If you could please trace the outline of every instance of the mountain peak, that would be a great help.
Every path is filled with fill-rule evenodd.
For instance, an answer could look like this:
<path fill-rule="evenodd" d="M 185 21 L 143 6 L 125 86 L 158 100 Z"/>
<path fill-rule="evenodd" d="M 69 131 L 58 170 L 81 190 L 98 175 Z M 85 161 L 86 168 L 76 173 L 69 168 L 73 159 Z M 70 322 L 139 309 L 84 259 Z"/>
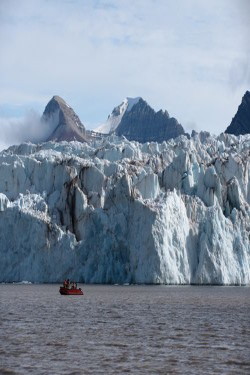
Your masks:
<path fill-rule="evenodd" d="M 231 134 L 237 135 L 250 133 L 250 92 L 248 91 L 247 90 L 243 97 L 240 106 L 239 106 L 236 114 L 233 118 L 230 125 L 228 127 L 225 132 Z"/>
<path fill-rule="evenodd" d="M 116 134 L 120 136 L 125 136 L 129 140 L 133 140 L 142 143 L 154 141 L 158 142 L 162 142 L 171 138 L 175 138 L 180 135 L 184 134 L 184 130 L 182 126 L 178 122 L 175 118 L 170 118 L 167 111 L 159 110 L 157 113 L 144 99 L 140 98 L 133 106 L 130 111 L 127 110 L 116 129 Z"/>
<path fill-rule="evenodd" d="M 79 118 L 71 107 L 59 96 L 55 94 L 48 103 L 45 108 L 42 118 L 42 122 L 46 122 L 51 124 L 52 129 L 52 133 L 47 141 L 53 140 L 58 141 L 64 141 L 62 140 L 71 141 L 76 140 L 81 142 L 86 141 L 86 133 L 84 125 L 81 122 Z"/>
<path fill-rule="evenodd" d="M 134 105 L 136 105 L 140 100 L 144 100 L 140 97 L 133 98 L 129 97 L 126 97 L 123 102 L 126 102 L 128 104 L 127 109 L 127 111 L 130 111 Z"/>
<path fill-rule="evenodd" d="M 184 133 L 184 129 L 175 118 L 170 118 L 170 117 L 167 111 L 160 110 L 157 112 L 141 97 L 132 98 L 127 96 L 120 105 L 114 108 L 112 112 L 108 117 L 107 121 L 96 129 L 94 131 L 105 134 L 115 133 L 120 136 L 124 136 L 130 140 L 133 140 L 141 142 L 154 141 L 161 142 L 168 139 L 176 137 Z"/>
<path fill-rule="evenodd" d="M 134 106 L 138 104 L 141 100 L 145 102 L 141 97 L 132 98 L 130 97 L 126 97 L 122 102 L 121 104 L 114 108 L 112 112 L 108 117 L 107 121 L 99 126 L 99 127 L 95 129 L 96 132 L 106 134 L 113 133 L 116 129 L 120 123 L 125 112 L 127 112 L 131 111 Z"/>
<path fill-rule="evenodd" d="M 51 100 L 57 100 L 55 101 L 66 103 L 63 98 L 57 95 L 54 95 Z"/>

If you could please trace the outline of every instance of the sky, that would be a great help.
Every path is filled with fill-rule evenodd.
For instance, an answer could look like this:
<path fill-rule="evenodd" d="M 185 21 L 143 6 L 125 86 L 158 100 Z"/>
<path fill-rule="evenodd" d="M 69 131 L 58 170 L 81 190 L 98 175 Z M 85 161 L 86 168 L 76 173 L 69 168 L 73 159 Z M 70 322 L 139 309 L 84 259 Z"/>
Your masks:
<path fill-rule="evenodd" d="M 166 110 L 182 124 L 185 130 L 209 131 L 215 134 L 219 134 L 224 131 L 235 114 L 245 92 L 250 89 L 250 0 L 84 0 L 0 0 L 0 149 L 5 146 L 35 138 L 37 132 L 41 135 L 40 117 L 46 105 L 53 95 L 59 95 L 74 109 L 87 129 L 92 129 L 104 122 L 115 106 L 119 105 L 125 97 L 143 97 L 154 110 Z"/>

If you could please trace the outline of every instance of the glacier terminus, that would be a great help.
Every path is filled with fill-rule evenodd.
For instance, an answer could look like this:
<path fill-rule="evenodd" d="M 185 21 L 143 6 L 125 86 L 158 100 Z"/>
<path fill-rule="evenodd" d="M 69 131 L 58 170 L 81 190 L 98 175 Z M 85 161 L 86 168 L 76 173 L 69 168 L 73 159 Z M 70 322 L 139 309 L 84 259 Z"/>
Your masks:
<path fill-rule="evenodd" d="M 250 281 L 250 187 L 249 179 L 250 167 L 250 135 L 238 136 L 227 134 L 213 136 L 205 131 L 188 137 L 184 135 L 161 143 L 149 142 L 143 144 L 113 135 L 86 143 L 76 142 L 47 142 L 39 144 L 25 143 L 18 146 L 12 146 L 0 154 L 0 282 L 18 282 L 24 280 L 32 282 L 61 282 L 66 276 L 84 283 L 119 283 L 248 285 Z"/>

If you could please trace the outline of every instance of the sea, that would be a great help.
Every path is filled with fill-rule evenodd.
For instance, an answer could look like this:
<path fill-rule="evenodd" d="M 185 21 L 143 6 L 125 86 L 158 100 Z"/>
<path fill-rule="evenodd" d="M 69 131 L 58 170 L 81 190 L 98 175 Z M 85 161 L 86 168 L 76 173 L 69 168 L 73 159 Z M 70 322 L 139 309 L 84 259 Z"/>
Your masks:
<path fill-rule="evenodd" d="M 58 284 L 0 284 L 0 374 L 73 374 L 230 374 L 250 374 L 250 287 L 191 286 L 163 286 L 119 285 L 106 286 L 102 285 L 80 285 L 84 292 L 84 296 L 60 296 Z"/>

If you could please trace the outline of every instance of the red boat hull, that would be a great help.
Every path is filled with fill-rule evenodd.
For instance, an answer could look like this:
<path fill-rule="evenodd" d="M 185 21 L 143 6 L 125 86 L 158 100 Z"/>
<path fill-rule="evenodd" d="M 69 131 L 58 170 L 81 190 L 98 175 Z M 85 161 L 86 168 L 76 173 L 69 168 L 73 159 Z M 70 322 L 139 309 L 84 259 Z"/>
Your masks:
<path fill-rule="evenodd" d="M 61 295 L 83 295 L 83 290 L 82 292 L 81 288 L 77 289 L 70 289 L 62 287 L 61 286 L 59 291 Z"/>

